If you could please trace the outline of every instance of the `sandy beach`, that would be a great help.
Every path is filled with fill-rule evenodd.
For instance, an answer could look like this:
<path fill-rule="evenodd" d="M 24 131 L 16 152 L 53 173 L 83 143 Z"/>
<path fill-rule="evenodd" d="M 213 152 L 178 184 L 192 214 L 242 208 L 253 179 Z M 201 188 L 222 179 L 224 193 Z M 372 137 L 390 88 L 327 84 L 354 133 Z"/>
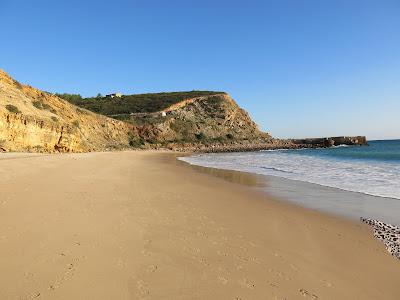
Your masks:
<path fill-rule="evenodd" d="M 276 199 L 243 185 L 201 172 L 174 161 L 171 153 L 127 152 L 56 155 L 21 154 L 1 154 L 0 162 L 0 299 L 264 299 L 400 299 L 400 263 L 387 253 L 383 244 L 374 239 L 369 228 L 363 224 L 302 208 Z"/>

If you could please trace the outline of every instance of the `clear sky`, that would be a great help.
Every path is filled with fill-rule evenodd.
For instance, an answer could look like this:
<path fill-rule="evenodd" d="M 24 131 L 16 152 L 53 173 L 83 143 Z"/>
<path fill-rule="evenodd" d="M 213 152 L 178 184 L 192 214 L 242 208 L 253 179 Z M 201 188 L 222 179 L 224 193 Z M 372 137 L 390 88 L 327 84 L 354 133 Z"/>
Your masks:
<path fill-rule="evenodd" d="M 98 1 L 54 0 L 16 1 L 0 0 L 0 67 L 19 81 L 50 92 L 80 93 L 85 96 L 118 91 L 126 94 L 133 93 L 192 90 L 219 90 L 229 92 L 236 101 L 250 113 L 260 127 L 278 137 L 303 137 L 362 134 L 371 139 L 382 138 L 400 138 L 400 0 L 378 0 L 290 0 L 263 1 L 249 0 L 186 0 Z"/>

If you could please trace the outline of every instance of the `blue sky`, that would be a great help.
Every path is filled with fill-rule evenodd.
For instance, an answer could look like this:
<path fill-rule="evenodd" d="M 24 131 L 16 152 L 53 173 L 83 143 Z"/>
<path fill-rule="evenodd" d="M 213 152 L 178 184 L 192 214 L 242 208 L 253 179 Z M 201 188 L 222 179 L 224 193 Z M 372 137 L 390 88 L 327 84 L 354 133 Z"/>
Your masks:
<path fill-rule="evenodd" d="M 0 0 L 0 67 L 22 82 L 50 92 L 80 93 L 85 96 L 118 91 L 126 94 L 163 91 L 200 90 L 225 90 L 251 114 L 260 127 L 278 137 L 303 137 L 366 134 L 370 139 L 383 138 L 400 138 L 400 1 L 312 0 L 247 1 L 223 0 L 106 1 L 10 1 Z"/>

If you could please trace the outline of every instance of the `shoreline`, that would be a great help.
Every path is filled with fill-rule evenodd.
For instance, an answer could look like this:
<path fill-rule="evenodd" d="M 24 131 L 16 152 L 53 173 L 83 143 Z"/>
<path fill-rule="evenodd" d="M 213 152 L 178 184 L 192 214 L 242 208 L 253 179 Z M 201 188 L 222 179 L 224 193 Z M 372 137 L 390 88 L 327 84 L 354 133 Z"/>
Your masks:
<path fill-rule="evenodd" d="M 184 153 L 195 153 L 199 154 L 206 153 L 224 153 L 249 152 L 275 150 L 290 150 L 313 149 L 322 149 L 338 147 L 344 145 L 358 147 L 369 146 L 365 136 L 344 137 L 309 138 L 303 139 L 276 139 L 274 138 L 267 142 L 262 142 L 258 141 L 254 142 L 248 141 L 247 142 L 239 141 L 229 144 L 211 143 L 206 145 L 201 143 L 181 145 L 179 144 L 172 146 L 167 146 L 166 150 Z"/>
<path fill-rule="evenodd" d="M 326 175 L 329 180 L 325 180 L 324 165 L 317 168 L 311 168 L 310 175 L 302 177 L 298 174 L 306 175 L 308 163 L 317 165 L 322 160 L 330 162 L 309 152 L 312 159 L 308 159 L 301 166 L 296 164 L 292 156 L 287 159 L 285 155 L 280 156 L 278 152 L 270 156 L 262 152 L 245 153 L 225 154 L 196 154 L 198 153 L 180 159 L 188 164 L 200 166 L 207 168 L 218 168 L 226 170 L 232 170 L 260 176 L 270 183 L 271 187 L 265 190 L 273 195 L 298 204 L 327 213 L 354 218 L 358 220 L 362 217 L 367 218 L 372 218 L 395 225 L 400 226 L 399 216 L 394 212 L 400 210 L 400 198 L 396 198 L 397 194 L 382 193 L 384 186 L 377 190 L 365 188 L 371 178 L 365 177 L 363 184 L 357 185 L 355 180 L 349 184 L 343 180 L 330 180 L 332 176 L 349 176 L 354 173 L 339 174 L 340 168 L 352 167 L 356 170 L 358 161 L 344 161 L 337 169 L 334 163 L 326 164 L 325 168 L 331 168 L 338 171 Z M 358 175 L 358 180 L 362 180 L 361 173 L 367 169 L 363 168 Z M 291 163 L 295 163 L 293 171 Z"/>
<path fill-rule="evenodd" d="M 262 189 L 268 195 L 304 208 L 314 210 L 326 214 L 343 218 L 360 221 L 360 218 L 380 218 L 380 221 L 387 222 L 393 225 L 400 225 L 399 220 L 396 219 L 397 214 L 393 214 L 389 220 L 385 220 L 379 208 L 378 202 L 375 208 L 381 214 L 367 215 L 350 214 L 346 211 L 338 208 L 331 210 L 323 205 L 318 208 L 309 203 L 309 197 L 302 199 L 313 190 L 321 194 L 328 193 L 337 198 L 347 198 L 350 200 L 357 200 L 357 202 L 366 201 L 370 202 L 376 200 L 382 199 L 400 205 L 400 199 L 389 197 L 379 196 L 362 192 L 358 192 L 306 181 L 291 179 L 274 175 L 268 175 L 243 171 L 204 166 L 192 163 L 184 160 L 179 160 L 184 164 L 199 171 L 220 177 L 225 177 L 216 174 L 219 172 L 211 172 L 206 169 L 210 169 L 229 172 L 243 173 L 246 176 L 258 178 L 258 188 Z M 291 186 L 290 190 L 285 190 L 284 185 Z M 268 186 L 265 182 L 270 182 Z M 398 207 L 393 207 L 393 209 L 398 209 Z M 315 195 L 310 198 L 318 197 Z M 229 178 L 224 178 L 229 181 Z"/>
<path fill-rule="evenodd" d="M 399 263 L 385 251 L 384 245 L 374 239 L 369 228 L 365 225 L 290 204 L 240 184 L 244 179 L 236 173 L 230 175 L 236 183 L 202 173 L 179 163 L 170 163 L 172 158 L 182 154 L 136 151 L 79 154 L 55 155 L 36 155 L 29 159 L 1 160 L 0 187 L 5 195 L 0 202 L 0 265 L 2 269 L 0 298 L 81 299 L 234 299 L 263 299 L 267 298 L 312 299 L 396 299 L 400 292 L 397 279 L 400 275 Z M 257 180 L 248 184 L 257 186 Z"/>

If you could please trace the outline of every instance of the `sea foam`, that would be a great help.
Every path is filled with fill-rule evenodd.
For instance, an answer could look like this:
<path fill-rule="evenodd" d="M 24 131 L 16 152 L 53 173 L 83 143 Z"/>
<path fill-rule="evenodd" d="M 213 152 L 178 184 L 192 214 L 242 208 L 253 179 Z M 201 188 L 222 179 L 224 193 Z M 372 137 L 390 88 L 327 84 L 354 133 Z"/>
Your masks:
<path fill-rule="evenodd" d="M 293 151 L 265 151 L 260 152 L 217 154 L 203 154 L 180 158 L 182 160 L 192 164 L 216 168 L 248 172 L 264 175 L 269 175 L 312 183 L 354 192 L 358 192 L 381 197 L 393 198 L 400 199 L 400 164 L 396 162 L 384 161 L 348 160 L 332 159 L 315 155 L 311 155 L 297 154 Z"/>

